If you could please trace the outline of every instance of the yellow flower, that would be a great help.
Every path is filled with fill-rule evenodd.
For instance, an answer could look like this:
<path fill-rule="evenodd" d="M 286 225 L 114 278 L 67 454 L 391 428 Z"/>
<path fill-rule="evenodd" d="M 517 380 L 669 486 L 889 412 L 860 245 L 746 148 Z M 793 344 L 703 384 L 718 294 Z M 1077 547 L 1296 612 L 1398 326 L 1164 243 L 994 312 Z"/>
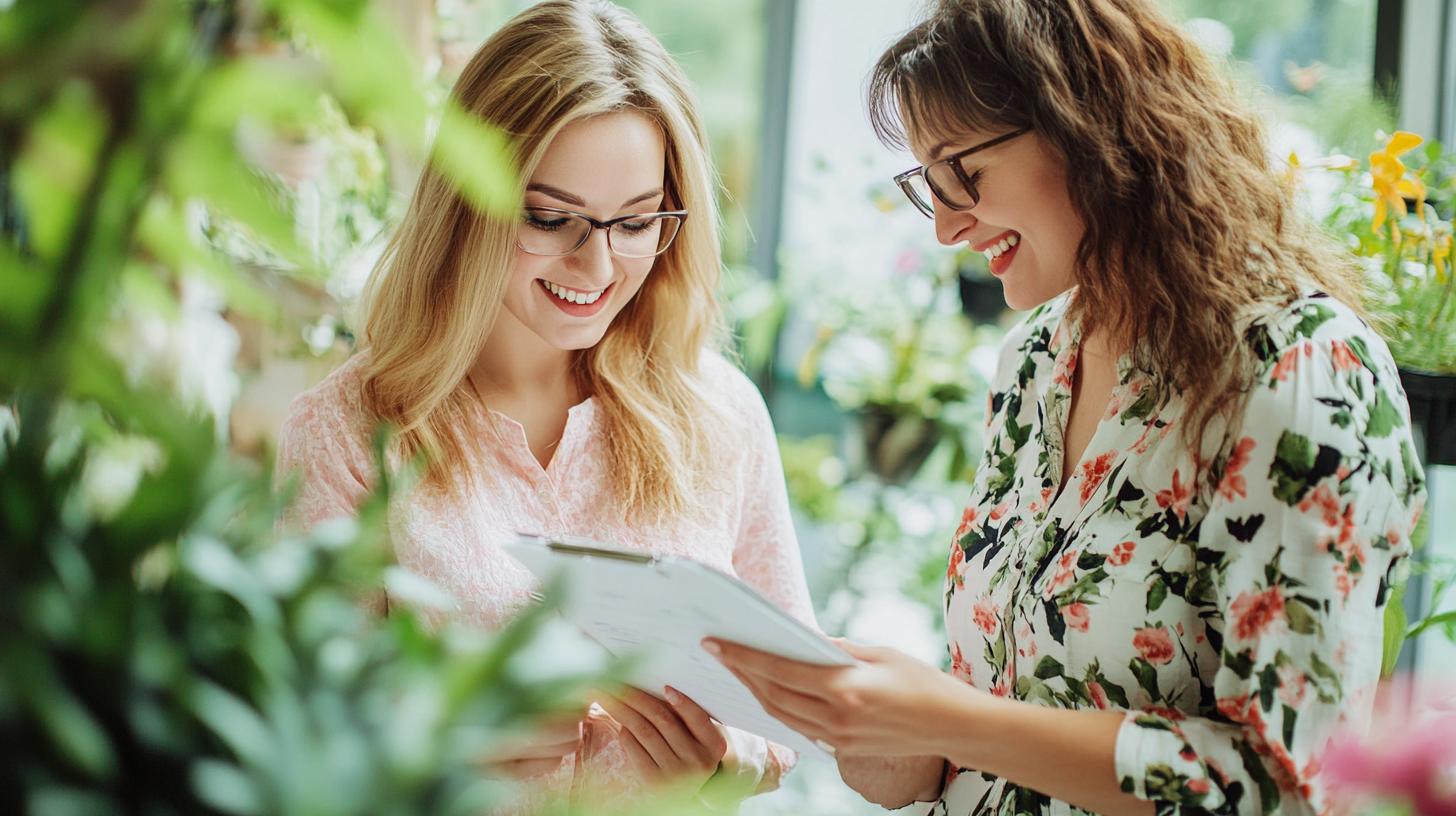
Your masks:
<path fill-rule="evenodd" d="M 1383 149 L 1370 154 L 1372 186 L 1376 195 L 1372 231 L 1378 231 L 1385 222 L 1388 210 L 1393 210 L 1401 217 L 1407 213 L 1406 198 L 1424 199 L 1425 189 L 1420 180 L 1408 174 L 1405 166 L 1399 157 L 1422 143 L 1422 137 L 1406 131 L 1397 131 L 1389 140 Z"/>
<path fill-rule="evenodd" d="M 1292 151 L 1289 155 L 1288 159 L 1287 168 L 1281 176 L 1281 185 L 1288 191 L 1293 191 L 1297 184 L 1297 179 L 1301 166 L 1297 153 Z"/>

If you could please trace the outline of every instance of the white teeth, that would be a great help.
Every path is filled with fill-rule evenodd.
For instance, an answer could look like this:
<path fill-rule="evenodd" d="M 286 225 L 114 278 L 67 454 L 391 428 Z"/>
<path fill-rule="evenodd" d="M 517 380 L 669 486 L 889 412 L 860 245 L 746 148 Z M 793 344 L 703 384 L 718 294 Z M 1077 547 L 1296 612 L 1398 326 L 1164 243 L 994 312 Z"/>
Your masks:
<path fill-rule="evenodd" d="M 596 302 L 601 296 L 605 290 L 588 293 L 571 290 L 548 281 L 542 281 L 552 294 L 565 301 L 581 305 L 588 305 Z"/>
<path fill-rule="evenodd" d="M 1016 246 L 1019 241 L 1018 235 L 1012 234 L 987 248 L 983 252 L 983 254 L 989 262 L 999 257 L 1011 248 Z"/>

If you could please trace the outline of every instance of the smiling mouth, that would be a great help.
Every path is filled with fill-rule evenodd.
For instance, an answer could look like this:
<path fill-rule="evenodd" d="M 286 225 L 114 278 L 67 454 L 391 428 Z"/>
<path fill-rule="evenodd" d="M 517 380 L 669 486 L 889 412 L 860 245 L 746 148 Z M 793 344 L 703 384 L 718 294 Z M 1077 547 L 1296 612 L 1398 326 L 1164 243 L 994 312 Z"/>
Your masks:
<path fill-rule="evenodd" d="M 599 290 L 587 291 L 568 288 L 544 279 L 539 279 L 543 287 L 558 299 L 567 303 L 582 305 L 591 305 L 598 301 L 610 286 Z"/>
<path fill-rule="evenodd" d="M 994 261 L 1017 246 L 1020 241 L 1020 235 L 1013 231 L 1009 231 L 996 241 L 980 249 L 987 261 Z"/>

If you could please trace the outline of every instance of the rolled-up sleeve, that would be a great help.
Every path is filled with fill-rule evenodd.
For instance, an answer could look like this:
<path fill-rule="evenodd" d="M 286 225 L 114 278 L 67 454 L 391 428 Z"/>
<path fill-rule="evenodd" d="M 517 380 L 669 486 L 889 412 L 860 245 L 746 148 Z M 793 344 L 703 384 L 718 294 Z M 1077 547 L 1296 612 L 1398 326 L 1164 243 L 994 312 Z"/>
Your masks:
<path fill-rule="evenodd" d="M 1223 473 L 1198 536 L 1196 585 L 1205 609 L 1206 636 L 1220 655 L 1207 717 L 1179 716 L 1177 712 L 1128 711 L 1118 735 L 1114 767 L 1124 791 L 1159 804 L 1159 812 L 1319 813 L 1331 804 L 1320 774 L 1320 757 L 1343 723 L 1367 716 L 1381 668 L 1384 608 L 1390 599 L 1393 572 L 1410 550 L 1410 537 L 1424 501 L 1422 479 L 1410 441 L 1407 415 L 1395 371 L 1378 339 L 1309 337 L 1287 349 L 1250 395 L 1242 429 L 1233 438 L 1232 465 Z"/>

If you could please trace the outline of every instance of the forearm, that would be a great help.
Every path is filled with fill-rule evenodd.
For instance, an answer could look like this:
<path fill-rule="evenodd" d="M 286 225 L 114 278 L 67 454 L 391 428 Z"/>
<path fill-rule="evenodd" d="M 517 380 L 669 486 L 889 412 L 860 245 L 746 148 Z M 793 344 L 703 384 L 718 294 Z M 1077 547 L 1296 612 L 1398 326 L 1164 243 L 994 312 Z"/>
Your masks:
<path fill-rule="evenodd" d="M 937 756 L 901 756 L 889 757 L 868 756 L 864 757 L 838 757 L 837 761 L 840 774 L 845 783 L 868 801 L 889 809 L 896 809 L 917 801 L 932 801 L 940 795 L 944 780 L 945 758 Z"/>
<path fill-rule="evenodd" d="M 947 758 L 957 766 L 989 773 L 1044 794 L 1101 814 L 1152 814 L 1155 806 L 1120 790 L 1115 769 L 1117 735 L 1123 719 L 1123 712 L 1057 709 L 995 697 L 979 695 L 940 723 L 939 743 Z"/>

